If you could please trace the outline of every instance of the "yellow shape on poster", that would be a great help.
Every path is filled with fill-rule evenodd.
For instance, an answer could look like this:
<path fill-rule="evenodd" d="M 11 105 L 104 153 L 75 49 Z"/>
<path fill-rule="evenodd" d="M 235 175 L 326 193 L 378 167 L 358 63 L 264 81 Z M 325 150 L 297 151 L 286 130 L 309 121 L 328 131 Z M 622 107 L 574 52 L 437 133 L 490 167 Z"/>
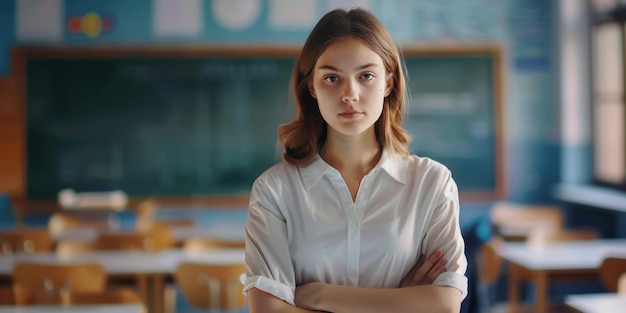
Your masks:
<path fill-rule="evenodd" d="M 81 30 L 91 38 L 97 37 L 100 33 L 102 29 L 102 24 L 100 16 L 94 13 L 89 13 L 84 15 L 82 19 L 81 26 Z"/>

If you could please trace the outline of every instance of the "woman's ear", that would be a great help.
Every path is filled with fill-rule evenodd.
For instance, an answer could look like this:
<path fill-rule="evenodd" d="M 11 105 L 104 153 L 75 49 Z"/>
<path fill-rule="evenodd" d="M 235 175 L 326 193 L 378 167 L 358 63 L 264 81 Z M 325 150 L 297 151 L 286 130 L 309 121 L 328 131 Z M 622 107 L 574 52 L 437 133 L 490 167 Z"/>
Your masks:
<path fill-rule="evenodd" d="M 384 96 L 385 97 L 389 96 L 394 86 L 393 74 L 388 74 L 387 77 L 386 82 L 386 86 Z"/>
<path fill-rule="evenodd" d="M 316 96 L 315 91 L 313 87 L 313 84 L 310 79 L 308 82 L 308 87 L 310 95 L 315 99 L 317 99 Z"/>

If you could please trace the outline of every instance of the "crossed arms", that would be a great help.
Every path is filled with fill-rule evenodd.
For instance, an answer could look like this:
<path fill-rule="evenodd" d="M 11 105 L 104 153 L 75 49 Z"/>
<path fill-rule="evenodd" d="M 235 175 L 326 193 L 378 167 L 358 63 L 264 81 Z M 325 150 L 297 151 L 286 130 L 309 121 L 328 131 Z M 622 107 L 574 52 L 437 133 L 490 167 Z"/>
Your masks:
<path fill-rule="evenodd" d="M 295 312 L 331 312 L 335 313 L 350 312 L 366 313 L 375 312 L 419 313 L 423 312 L 434 313 L 459 313 L 462 294 L 458 289 L 452 287 L 431 285 L 438 275 L 446 270 L 446 260 L 440 250 L 427 258 L 421 257 L 415 265 L 402 281 L 399 287 L 391 289 L 344 286 L 321 283 L 309 283 L 296 288 L 295 301 L 295 307 L 257 288 L 253 288 L 248 291 L 248 300 L 251 313 L 270 312 L 286 313 Z"/>

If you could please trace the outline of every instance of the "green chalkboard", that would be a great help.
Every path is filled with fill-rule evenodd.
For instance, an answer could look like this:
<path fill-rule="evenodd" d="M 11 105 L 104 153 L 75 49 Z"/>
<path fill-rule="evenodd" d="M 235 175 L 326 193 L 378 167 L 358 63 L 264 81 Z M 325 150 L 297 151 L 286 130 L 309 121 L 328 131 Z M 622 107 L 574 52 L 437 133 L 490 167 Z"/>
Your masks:
<path fill-rule="evenodd" d="M 196 54 L 184 57 L 174 54 L 145 57 L 140 55 L 73 55 L 37 53 L 33 55 L 25 54 L 25 71 L 27 135 L 27 195 L 30 200 L 54 200 L 59 190 L 70 187 L 78 191 L 124 190 L 131 196 L 198 196 L 247 194 L 255 177 L 280 159 L 277 143 L 277 126 L 293 118 L 293 102 L 290 97 L 289 82 L 296 54 L 256 55 L 252 53 L 235 55 Z M 494 59 L 492 55 L 439 55 L 405 54 L 412 98 L 405 125 L 414 138 L 411 148 L 414 153 L 434 158 L 451 168 L 462 192 L 492 192 L 499 188 L 494 90 Z"/>
<path fill-rule="evenodd" d="M 409 75 L 409 84 L 411 92 L 411 99 L 405 126 L 414 138 L 411 147 L 412 153 L 430 157 L 446 165 L 451 170 L 460 190 L 464 192 L 478 192 L 496 189 L 499 182 L 497 143 L 496 116 L 494 71 L 495 65 L 493 55 L 463 56 L 407 58 L 406 63 Z"/>

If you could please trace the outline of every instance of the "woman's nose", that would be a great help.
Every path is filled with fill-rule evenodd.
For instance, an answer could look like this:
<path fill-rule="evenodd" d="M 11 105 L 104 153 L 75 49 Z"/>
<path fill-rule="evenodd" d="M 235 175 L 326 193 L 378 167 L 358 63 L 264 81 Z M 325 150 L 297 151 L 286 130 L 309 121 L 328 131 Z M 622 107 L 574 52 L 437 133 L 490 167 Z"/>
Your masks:
<path fill-rule="evenodd" d="M 356 84 L 353 82 L 347 82 L 342 96 L 342 101 L 348 103 L 355 102 L 359 100 L 358 90 Z"/>

